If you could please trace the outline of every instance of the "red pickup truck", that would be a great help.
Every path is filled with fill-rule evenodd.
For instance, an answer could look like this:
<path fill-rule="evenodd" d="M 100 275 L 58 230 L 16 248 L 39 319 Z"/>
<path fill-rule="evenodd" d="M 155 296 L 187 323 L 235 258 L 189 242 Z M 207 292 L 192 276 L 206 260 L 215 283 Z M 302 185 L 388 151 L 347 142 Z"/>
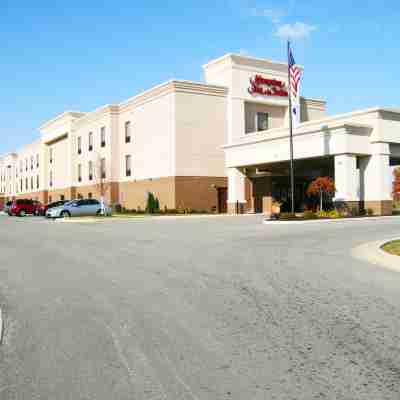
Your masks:
<path fill-rule="evenodd" d="M 14 201 L 8 211 L 9 216 L 14 215 L 22 217 L 28 214 L 39 215 L 39 211 L 42 204 L 38 201 L 26 199 L 19 199 Z"/>

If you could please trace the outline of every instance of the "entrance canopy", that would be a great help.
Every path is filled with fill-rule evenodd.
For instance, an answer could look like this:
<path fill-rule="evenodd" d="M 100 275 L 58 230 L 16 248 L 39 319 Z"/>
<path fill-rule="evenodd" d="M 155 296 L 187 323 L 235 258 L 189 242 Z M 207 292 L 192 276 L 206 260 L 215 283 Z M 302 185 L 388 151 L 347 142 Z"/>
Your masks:
<path fill-rule="evenodd" d="M 297 165 L 295 175 L 299 177 L 299 172 L 303 166 L 307 165 L 307 170 L 312 171 L 313 160 L 324 160 L 334 166 L 330 170 L 337 189 L 335 200 L 355 204 L 362 203 L 379 213 L 389 213 L 392 201 L 392 191 L 391 164 L 400 158 L 400 110 L 374 108 L 366 110 L 302 123 L 293 135 L 294 149 L 294 158 Z M 229 191 L 228 202 L 248 202 L 244 199 L 242 181 L 243 177 L 277 173 L 288 176 L 289 148 L 289 128 L 279 128 L 244 135 L 224 146 L 229 176 Z"/>

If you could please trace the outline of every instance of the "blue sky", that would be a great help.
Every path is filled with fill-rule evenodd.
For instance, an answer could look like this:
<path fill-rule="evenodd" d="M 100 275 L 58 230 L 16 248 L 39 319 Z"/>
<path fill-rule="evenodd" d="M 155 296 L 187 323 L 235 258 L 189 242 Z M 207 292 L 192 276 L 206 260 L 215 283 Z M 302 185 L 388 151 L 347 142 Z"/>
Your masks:
<path fill-rule="evenodd" d="M 47 0 L 1 0 L 0 5 L 0 34 L 1 52 L 0 75 L 0 153 L 14 150 L 38 137 L 37 128 L 45 121 L 65 110 L 90 111 L 101 105 L 117 102 L 171 78 L 195 80 L 202 80 L 202 64 L 227 52 L 237 52 L 281 61 L 285 60 L 285 35 L 292 35 L 296 61 L 306 67 L 301 94 L 312 97 L 324 97 L 328 102 L 328 110 L 330 114 L 378 105 L 385 106 L 400 106 L 398 70 L 400 63 L 399 41 L 400 31 L 400 6 L 397 1 L 339 0 L 333 2 L 284 0 L 276 1 L 244 0 L 156 1 L 121 0 L 117 1 L 71 0 L 67 1 Z"/>

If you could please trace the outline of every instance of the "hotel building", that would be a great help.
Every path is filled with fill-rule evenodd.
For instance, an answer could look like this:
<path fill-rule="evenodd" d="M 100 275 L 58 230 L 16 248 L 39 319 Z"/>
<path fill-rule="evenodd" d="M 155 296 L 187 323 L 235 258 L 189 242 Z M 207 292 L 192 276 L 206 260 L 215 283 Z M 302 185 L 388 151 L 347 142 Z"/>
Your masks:
<path fill-rule="evenodd" d="M 0 195 L 3 199 L 32 198 L 44 202 L 81 197 L 99 197 L 103 192 L 109 204 L 119 204 L 128 209 L 144 208 L 148 192 L 154 193 L 163 209 L 187 208 L 221 212 L 270 212 L 272 199 L 287 201 L 289 185 L 289 121 L 287 87 L 287 64 L 232 54 L 228 54 L 204 65 L 205 83 L 172 80 L 115 105 L 108 105 L 91 112 L 65 112 L 45 123 L 39 129 L 41 135 L 38 140 L 14 153 L 7 154 L 0 158 Z M 400 161 L 400 110 L 375 108 L 329 117 L 324 100 L 301 97 L 301 125 L 294 133 L 294 148 L 296 187 L 296 206 L 300 210 L 305 199 L 305 188 L 316 176 L 327 175 L 334 178 L 337 192 L 334 200 L 355 208 L 370 208 L 376 214 L 390 214 L 392 207 L 391 167 Z"/>

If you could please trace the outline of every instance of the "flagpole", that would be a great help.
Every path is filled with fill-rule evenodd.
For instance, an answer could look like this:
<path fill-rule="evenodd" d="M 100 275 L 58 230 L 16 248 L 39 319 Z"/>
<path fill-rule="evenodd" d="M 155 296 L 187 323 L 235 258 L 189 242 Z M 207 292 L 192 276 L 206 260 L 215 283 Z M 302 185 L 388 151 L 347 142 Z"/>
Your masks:
<path fill-rule="evenodd" d="M 294 197 L 295 195 L 294 172 L 293 146 L 293 131 L 292 108 L 292 102 L 291 95 L 292 91 L 291 89 L 290 66 L 290 59 L 289 61 L 290 53 L 290 42 L 288 39 L 287 46 L 288 68 L 288 80 L 289 102 L 289 119 L 290 141 L 290 176 L 291 198 L 291 211 L 293 215 L 295 212 L 295 201 Z"/>

